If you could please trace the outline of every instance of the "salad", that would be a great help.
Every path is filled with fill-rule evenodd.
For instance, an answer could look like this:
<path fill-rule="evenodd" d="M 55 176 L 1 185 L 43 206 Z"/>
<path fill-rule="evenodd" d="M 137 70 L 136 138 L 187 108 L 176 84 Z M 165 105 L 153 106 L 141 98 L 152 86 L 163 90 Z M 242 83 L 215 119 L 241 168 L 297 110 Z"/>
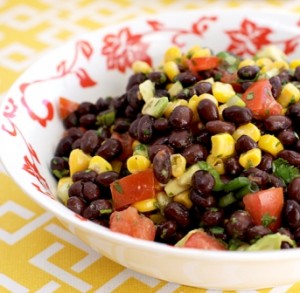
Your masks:
<path fill-rule="evenodd" d="M 62 96 L 59 101 L 59 112 L 66 130 L 58 143 L 50 163 L 52 172 L 57 179 L 57 196 L 68 208 L 80 216 L 112 230 L 134 237 L 181 247 L 222 250 L 269 250 L 294 248 L 300 246 L 300 90 L 300 59 L 291 61 L 277 48 L 272 46 L 266 47 L 250 58 L 243 59 L 228 52 L 213 53 L 210 49 L 195 45 L 184 53 L 177 47 L 170 47 L 164 54 L 162 64 L 155 69 L 142 61 L 137 61 L 132 65 L 133 73 L 129 79 L 124 93 L 117 97 L 100 98 L 94 103 L 87 101 L 78 103 Z"/>

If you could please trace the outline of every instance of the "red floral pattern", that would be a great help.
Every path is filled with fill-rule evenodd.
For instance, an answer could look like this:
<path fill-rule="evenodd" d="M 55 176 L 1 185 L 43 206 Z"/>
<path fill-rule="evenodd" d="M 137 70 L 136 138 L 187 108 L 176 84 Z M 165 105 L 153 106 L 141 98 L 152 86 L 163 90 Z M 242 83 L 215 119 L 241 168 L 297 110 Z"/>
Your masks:
<path fill-rule="evenodd" d="M 104 46 L 101 53 L 107 57 L 107 68 L 111 70 L 116 69 L 123 73 L 126 69 L 131 67 L 132 63 L 136 60 L 141 60 L 151 64 L 151 58 L 147 54 L 148 44 L 142 42 L 142 34 L 134 34 L 127 28 L 122 28 L 116 35 L 112 34 L 106 35 L 103 40 L 104 42 Z"/>

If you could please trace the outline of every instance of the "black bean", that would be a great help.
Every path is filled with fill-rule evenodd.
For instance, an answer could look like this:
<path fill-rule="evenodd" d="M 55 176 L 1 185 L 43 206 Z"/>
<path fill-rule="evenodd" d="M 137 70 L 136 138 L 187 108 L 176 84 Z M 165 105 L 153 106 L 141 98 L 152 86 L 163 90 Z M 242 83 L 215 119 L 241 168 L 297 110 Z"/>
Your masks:
<path fill-rule="evenodd" d="M 130 126 L 130 120 L 126 118 L 120 118 L 122 117 L 115 119 L 114 128 L 113 126 L 114 131 L 119 132 L 117 133 L 122 133 L 127 132 Z"/>
<path fill-rule="evenodd" d="M 279 152 L 277 156 L 287 161 L 288 161 L 288 163 L 295 166 L 299 168 L 300 166 L 300 153 L 297 152 L 292 150 L 283 150 Z"/>
<path fill-rule="evenodd" d="M 290 70 L 285 69 L 281 71 L 278 75 L 279 79 L 280 77 L 281 84 L 285 84 L 291 81 L 292 79 L 292 77 L 289 71 Z"/>
<path fill-rule="evenodd" d="M 212 87 L 211 83 L 207 82 L 206 82 L 200 81 L 202 82 L 199 82 L 192 87 L 196 90 L 196 94 L 199 95 L 206 93 L 210 93 L 211 95 L 212 91 Z"/>
<path fill-rule="evenodd" d="M 216 206 L 216 199 L 213 195 L 209 195 L 204 197 L 203 194 L 198 193 L 196 190 L 192 189 L 192 190 L 190 193 L 190 199 L 193 203 L 194 204 L 199 207 L 206 208 L 212 207 Z"/>
<path fill-rule="evenodd" d="M 138 137 L 138 128 L 139 118 L 136 119 L 130 124 L 129 129 L 128 131 L 131 137 L 135 139 L 139 138 Z"/>
<path fill-rule="evenodd" d="M 285 131 L 281 131 L 277 136 L 277 137 L 283 145 L 284 146 L 291 146 L 295 144 L 296 143 L 298 139 L 294 131 L 290 130 L 283 130 Z"/>
<path fill-rule="evenodd" d="M 233 134 L 234 130 L 235 132 L 235 127 L 233 123 L 223 121 L 219 120 L 214 120 L 216 121 L 211 121 L 207 122 L 205 126 L 208 132 L 213 135 L 216 134 L 222 133 L 226 133 Z"/>
<path fill-rule="evenodd" d="M 241 88 L 242 92 L 244 92 L 254 83 L 251 81 L 245 81 L 241 83 Z"/>
<path fill-rule="evenodd" d="M 298 126 L 300 123 L 300 102 L 297 102 L 297 103 L 290 105 L 287 110 L 286 115 L 288 117 L 292 120 L 294 125 Z"/>
<path fill-rule="evenodd" d="M 100 141 L 97 132 L 94 130 L 87 130 L 82 137 L 80 141 L 80 147 L 85 153 L 90 154 L 94 153 L 99 146 Z"/>
<path fill-rule="evenodd" d="M 208 99 L 203 99 L 202 102 L 201 100 L 197 106 L 197 111 L 200 118 L 203 122 L 206 122 L 216 120 L 220 119 L 219 118 L 219 114 L 218 109 L 215 103 L 212 101 Z"/>
<path fill-rule="evenodd" d="M 86 115 L 82 115 L 79 119 L 79 125 L 84 128 L 88 129 L 91 128 L 95 128 L 96 126 L 97 118 L 95 114 L 84 114 Z"/>
<path fill-rule="evenodd" d="M 225 159 L 224 166 L 227 174 L 229 174 L 233 176 L 238 176 L 243 171 L 243 167 L 241 166 L 239 162 L 239 158 L 235 156 L 233 157 L 231 157 L 226 160 Z"/>
<path fill-rule="evenodd" d="M 224 216 L 224 212 L 222 209 L 216 208 L 208 208 L 204 213 L 202 217 L 202 221 L 203 225 L 207 227 L 211 227 L 218 226 L 223 224 Z"/>
<path fill-rule="evenodd" d="M 164 132 L 168 130 L 169 130 L 169 124 L 168 119 L 164 117 L 160 117 L 160 118 L 154 120 L 153 126 L 154 130 L 156 130 L 160 132 Z"/>
<path fill-rule="evenodd" d="M 300 66 L 298 66 L 295 68 L 294 75 L 295 79 L 298 81 L 300 81 Z"/>
<path fill-rule="evenodd" d="M 173 237 L 177 229 L 177 225 L 175 221 L 171 220 L 164 220 L 163 222 L 157 225 L 156 234 L 156 238 L 158 238 L 164 241 L 166 241 L 172 237 Z"/>
<path fill-rule="evenodd" d="M 208 153 L 207 148 L 200 144 L 191 144 L 183 150 L 182 155 L 186 160 L 186 162 L 188 165 L 192 165 L 197 162 L 202 160 L 206 160 Z"/>
<path fill-rule="evenodd" d="M 97 177 L 97 172 L 96 172 L 92 170 L 86 170 L 82 171 L 78 171 L 73 174 L 72 177 L 73 182 L 79 181 L 84 182 L 89 182 L 87 181 L 94 182 L 96 177 Z"/>
<path fill-rule="evenodd" d="M 258 147 L 257 143 L 249 136 L 247 135 L 241 135 L 237 140 L 235 144 L 235 149 L 238 154 L 240 154 L 248 151 L 254 148 L 256 148 Z"/>
<path fill-rule="evenodd" d="M 247 211 L 242 210 L 238 210 L 234 212 L 233 213 L 228 220 L 225 225 L 226 230 L 230 237 L 241 239 L 244 239 L 246 235 L 247 230 L 254 225 L 253 224 L 251 217 Z"/>
<path fill-rule="evenodd" d="M 73 183 L 72 183 L 68 190 L 68 193 L 69 197 L 74 197 L 72 196 L 79 197 L 83 197 L 82 191 L 83 187 L 83 185 L 81 181 L 77 181 Z"/>
<path fill-rule="evenodd" d="M 170 180 L 171 176 L 171 167 L 170 152 L 167 150 L 163 149 L 156 153 L 156 154 L 153 159 L 153 170 L 155 178 L 160 182 L 160 183 L 165 184 Z"/>
<path fill-rule="evenodd" d="M 101 143 L 106 139 L 110 138 L 111 136 L 110 128 L 107 126 L 102 126 L 98 128 L 97 132 Z"/>
<path fill-rule="evenodd" d="M 100 194 L 100 190 L 98 186 L 94 183 L 89 181 L 87 182 L 83 182 L 82 185 L 82 195 L 85 200 L 90 201 L 90 202 L 99 198 Z"/>
<path fill-rule="evenodd" d="M 150 145 L 148 148 L 148 153 L 150 161 L 153 162 L 153 160 L 155 156 L 159 151 L 164 150 L 168 151 L 171 155 L 172 151 L 167 145 L 158 144 L 154 144 L 156 145 Z"/>
<path fill-rule="evenodd" d="M 140 142 L 148 144 L 152 139 L 153 137 L 153 120 L 154 120 L 151 116 L 147 115 L 143 115 L 139 120 L 137 129 L 138 139 Z"/>
<path fill-rule="evenodd" d="M 99 98 L 98 98 L 95 104 L 96 106 L 96 110 L 98 113 L 104 111 L 108 109 L 110 104 L 110 99 L 105 99 L 101 97 Z"/>
<path fill-rule="evenodd" d="M 108 200 L 103 199 L 99 199 L 92 201 L 84 210 L 82 216 L 88 219 L 94 219 L 102 217 L 109 217 L 112 211 L 112 205 L 110 201 Z"/>
<path fill-rule="evenodd" d="M 136 85 L 138 85 L 146 80 L 146 76 L 142 73 L 138 73 L 131 75 L 129 78 L 126 88 L 127 91 L 131 88 Z"/>
<path fill-rule="evenodd" d="M 285 187 L 285 183 L 284 182 L 281 178 L 276 176 L 272 174 L 269 174 L 268 177 L 268 182 L 270 187 Z"/>
<path fill-rule="evenodd" d="M 209 196 L 212 191 L 215 185 L 215 180 L 213 176 L 207 171 L 201 170 L 199 170 L 195 172 L 192 177 L 192 186 L 196 191 L 204 196 Z"/>
<path fill-rule="evenodd" d="M 178 150 L 181 150 L 185 148 L 191 144 L 192 142 L 192 137 L 191 133 L 187 130 L 179 130 L 177 131 L 172 131 L 172 132 L 169 137 L 169 143 L 171 146 L 172 147 Z"/>
<path fill-rule="evenodd" d="M 63 119 L 63 124 L 66 129 L 73 127 L 77 127 L 79 124 L 79 117 L 77 111 L 73 111 L 75 112 L 70 113 L 67 117 Z"/>
<path fill-rule="evenodd" d="M 128 103 L 132 108 L 136 110 L 140 109 L 143 103 L 143 99 L 142 101 L 139 90 L 139 85 L 136 85 L 132 87 L 127 91 L 127 101 Z"/>
<path fill-rule="evenodd" d="M 266 189 L 269 183 L 269 174 L 266 172 L 257 168 L 251 168 L 244 170 L 243 173 L 245 176 L 249 178 L 249 180 L 255 183 L 261 187 L 262 189 Z"/>
<path fill-rule="evenodd" d="M 256 167 L 259 169 L 264 171 L 269 172 L 272 170 L 272 165 L 273 159 L 272 155 L 271 155 L 267 153 L 266 153 L 262 155 L 262 158 L 260 164 Z"/>
<path fill-rule="evenodd" d="M 191 109 L 189 107 L 180 105 L 180 106 L 175 107 L 173 111 L 171 113 L 169 118 L 169 122 L 172 127 L 176 129 L 183 129 L 189 127 L 189 126 L 192 121 L 193 117 L 193 113 Z"/>
<path fill-rule="evenodd" d="M 68 136 L 61 138 L 60 140 L 56 147 L 54 154 L 57 157 L 68 157 L 69 155 L 72 150 L 72 145 L 74 141 L 74 140 L 72 137 Z"/>
<path fill-rule="evenodd" d="M 234 123 L 238 125 L 246 124 L 252 121 L 252 116 L 253 118 L 252 112 L 249 108 L 236 106 L 232 106 L 225 108 L 222 113 L 223 118 L 225 121 Z"/>
<path fill-rule="evenodd" d="M 57 157 L 52 158 L 50 162 L 50 168 L 54 176 L 59 179 L 59 178 L 64 177 L 69 175 L 69 167 L 68 160 L 65 158 L 55 156 Z"/>
<path fill-rule="evenodd" d="M 300 227 L 300 207 L 299 203 L 294 200 L 289 199 L 287 200 L 286 201 L 283 210 L 283 216 L 286 223 L 291 229 L 296 229 Z"/>
<path fill-rule="evenodd" d="M 118 115 L 123 116 L 125 110 L 128 104 L 127 99 L 127 95 L 125 94 L 121 96 L 116 98 L 112 99 L 112 105 L 116 112 L 117 112 L 117 117 Z"/>
<path fill-rule="evenodd" d="M 101 173 L 96 176 L 95 181 L 96 183 L 104 186 L 108 186 L 117 179 L 118 179 L 119 175 L 117 172 L 113 171 L 106 171 Z"/>
<path fill-rule="evenodd" d="M 79 104 L 77 111 L 80 117 L 87 114 L 95 114 L 96 112 L 96 107 L 93 103 L 86 101 L 87 102 L 83 102 Z"/>
<path fill-rule="evenodd" d="M 174 220 L 178 225 L 182 227 L 186 227 L 190 224 L 189 211 L 183 204 L 179 203 L 174 201 L 175 202 L 171 202 L 168 204 L 167 205 L 164 210 L 165 217 L 170 220 Z"/>
<path fill-rule="evenodd" d="M 84 130 L 80 129 L 82 128 L 74 127 L 70 127 L 72 128 L 67 129 L 65 133 L 65 136 L 67 136 L 71 137 L 74 141 L 79 138 L 84 134 Z"/>
<path fill-rule="evenodd" d="M 196 83 L 198 79 L 192 72 L 188 71 L 185 71 L 180 73 L 176 76 L 175 80 L 179 81 L 184 86 L 182 87 L 187 87 L 192 85 Z"/>
<path fill-rule="evenodd" d="M 280 95 L 282 88 L 281 81 L 279 77 L 278 76 L 274 76 L 270 78 L 269 81 L 272 87 L 271 86 L 271 91 L 274 98 L 277 99 Z"/>
<path fill-rule="evenodd" d="M 287 129 L 291 126 L 292 122 L 288 117 L 281 115 L 274 115 L 267 117 L 264 121 L 264 125 L 267 131 L 274 133 L 277 132 L 282 131 Z"/>
<path fill-rule="evenodd" d="M 165 84 L 166 80 L 167 82 L 167 78 L 166 76 L 163 72 L 159 71 L 153 71 L 148 74 L 148 79 L 155 83 L 157 86 L 161 86 L 161 85 Z"/>
<path fill-rule="evenodd" d="M 110 161 L 118 157 L 122 152 L 122 145 L 120 141 L 116 139 L 112 138 L 108 138 L 110 139 L 106 139 L 96 152 L 96 154 L 100 156 L 109 161 Z"/>
<path fill-rule="evenodd" d="M 258 73 L 260 69 L 258 66 L 254 65 L 247 65 L 249 66 L 244 66 L 240 68 L 237 72 L 237 74 L 240 79 L 247 80 L 253 80 L 256 76 Z"/>
<path fill-rule="evenodd" d="M 169 99 L 170 95 L 169 92 L 165 89 L 159 89 L 161 88 L 157 89 L 156 88 L 154 96 L 157 97 L 168 97 Z"/>
<path fill-rule="evenodd" d="M 246 232 L 246 237 L 249 242 L 254 242 L 259 239 L 266 235 L 271 234 L 272 234 L 272 232 L 268 227 L 261 225 L 256 225 L 254 226 L 249 228 Z"/>
<path fill-rule="evenodd" d="M 300 204 L 300 177 L 295 177 L 289 184 L 287 190 L 288 198 L 294 200 Z"/>
<path fill-rule="evenodd" d="M 204 127 L 202 130 L 201 128 L 198 134 L 197 133 L 196 141 L 201 144 L 205 146 L 209 149 L 211 148 L 211 135 Z"/>
<path fill-rule="evenodd" d="M 82 215 L 83 212 L 86 206 L 86 204 L 83 199 L 79 197 L 73 196 L 68 199 L 67 202 L 66 206 L 71 210 L 77 214 Z"/>

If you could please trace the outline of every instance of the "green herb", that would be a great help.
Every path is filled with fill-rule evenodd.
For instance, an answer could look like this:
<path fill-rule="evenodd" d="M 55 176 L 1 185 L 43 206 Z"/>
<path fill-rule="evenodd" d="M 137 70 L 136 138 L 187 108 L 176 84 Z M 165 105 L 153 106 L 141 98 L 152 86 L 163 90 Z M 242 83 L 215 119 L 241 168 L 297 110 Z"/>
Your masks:
<path fill-rule="evenodd" d="M 215 184 L 213 190 L 215 191 L 219 191 L 223 190 L 224 183 L 223 182 L 220 177 L 219 173 L 211 166 L 206 162 L 205 161 L 201 161 L 197 163 L 200 169 L 200 170 L 204 170 L 209 172 L 214 178 L 215 180 Z"/>
<path fill-rule="evenodd" d="M 215 226 L 213 227 L 212 227 L 208 230 L 213 234 L 220 234 L 224 233 L 224 229 L 223 227 Z"/>
<path fill-rule="evenodd" d="M 122 194 L 124 193 L 123 189 L 119 181 L 117 179 L 113 184 L 114 189 L 119 193 Z"/>
<path fill-rule="evenodd" d="M 96 125 L 103 126 L 110 126 L 114 123 L 115 119 L 115 111 L 113 110 L 105 110 L 98 115 L 96 119 Z"/>
<path fill-rule="evenodd" d="M 254 96 L 254 92 L 251 92 L 247 94 L 246 99 L 247 100 L 253 100 Z"/>
<path fill-rule="evenodd" d="M 262 225 L 266 227 L 269 226 L 269 225 L 277 220 L 277 217 L 269 215 L 268 213 L 267 213 L 263 215 L 261 221 L 262 221 Z"/>
<path fill-rule="evenodd" d="M 289 184 L 294 178 L 300 176 L 300 174 L 299 169 L 294 166 L 290 165 L 287 161 L 281 158 L 277 158 L 279 159 L 274 160 L 272 164 L 272 170 L 274 175 L 281 178 L 284 182 L 285 184 Z"/>
<path fill-rule="evenodd" d="M 69 170 L 65 169 L 61 170 L 53 170 L 52 172 L 56 178 L 61 179 L 59 178 L 65 177 L 69 175 Z"/>
<path fill-rule="evenodd" d="M 102 209 L 98 212 L 100 212 L 100 215 L 109 214 L 113 213 L 112 212 L 112 209 Z"/>

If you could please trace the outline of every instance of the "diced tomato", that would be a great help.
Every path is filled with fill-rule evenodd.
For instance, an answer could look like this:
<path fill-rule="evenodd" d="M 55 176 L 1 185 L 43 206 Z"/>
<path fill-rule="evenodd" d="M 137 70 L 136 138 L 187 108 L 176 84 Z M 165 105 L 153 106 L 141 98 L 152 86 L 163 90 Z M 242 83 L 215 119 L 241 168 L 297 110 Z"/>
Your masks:
<path fill-rule="evenodd" d="M 155 197 L 155 180 L 154 175 L 152 169 L 148 169 L 138 173 L 132 174 L 115 181 L 111 183 L 110 188 L 112 195 L 113 203 L 116 210 L 119 210 L 129 205 L 142 200 L 151 198 Z"/>
<path fill-rule="evenodd" d="M 277 188 L 272 188 L 245 195 L 243 199 L 245 206 L 245 210 L 248 211 L 256 225 L 265 225 L 271 229 L 272 231 L 276 231 L 280 226 L 281 222 L 281 214 L 284 203 L 283 189 L 281 186 Z"/>
<path fill-rule="evenodd" d="M 128 207 L 128 208 L 122 211 L 115 211 L 111 214 L 110 219 L 110 228 L 112 231 L 117 232 L 128 235 L 133 237 L 152 241 L 154 240 L 156 231 L 154 223 L 150 219 L 143 215 L 139 214 L 136 208 L 132 207 Z"/>
<path fill-rule="evenodd" d="M 232 85 L 232 86 L 235 91 L 235 92 L 240 93 L 242 92 L 242 87 L 240 83 L 238 81 L 238 77 L 236 72 L 232 73 L 225 71 L 223 71 L 221 76 L 220 81 L 224 83 L 228 83 Z"/>
<path fill-rule="evenodd" d="M 64 97 L 60 97 L 59 100 L 59 115 L 61 119 L 65 119 L 65 118 L 79 107 L 79 103 L 77 102 L 72 101 Z"/>
<path fill-rule="evenodd" d="M 118 159 L 123 162 L 133 154 L 133 150 L 132 146 L 133 142 L 133 139 L 127 132 L 122 134 L 115 132 L 113 132 L 111 136 L 111 138 L 114 138 L 120 141 L 122 146 L 122 153 Z"/>
<path fill-rule="evenodd" d="M 227 250 L 226 246 L 221 241 L 210 235 L 204 231 L 199 230 L 190 235 L 182 247 L 191 248 L 195 248 L 209 250 Z"/>
<path fill-rule="evenodd" d="M 281 105 L 276 101 L 272 95 L 271 88 L 272 87 L 269 80 L 258 80 L 251 85 L 244 93 L 242 96 L 243 101 L 245 102 L 247 107 L 251 109 L 253 113 L 253 117 L 257 119 L 264 119 L 271 115 L 278 115 L 282 114 L 283 109 Z"/>
<path fill-rule="evenodd" d="M 189 60 L 187 60 L 187 64 L 190 70 L 190 71 L 195 72 L 212 69 L 217 67 L 219 63 L 219 58 L 216 56 L 211 56 L 209 57 L 196 57 Z"/>

